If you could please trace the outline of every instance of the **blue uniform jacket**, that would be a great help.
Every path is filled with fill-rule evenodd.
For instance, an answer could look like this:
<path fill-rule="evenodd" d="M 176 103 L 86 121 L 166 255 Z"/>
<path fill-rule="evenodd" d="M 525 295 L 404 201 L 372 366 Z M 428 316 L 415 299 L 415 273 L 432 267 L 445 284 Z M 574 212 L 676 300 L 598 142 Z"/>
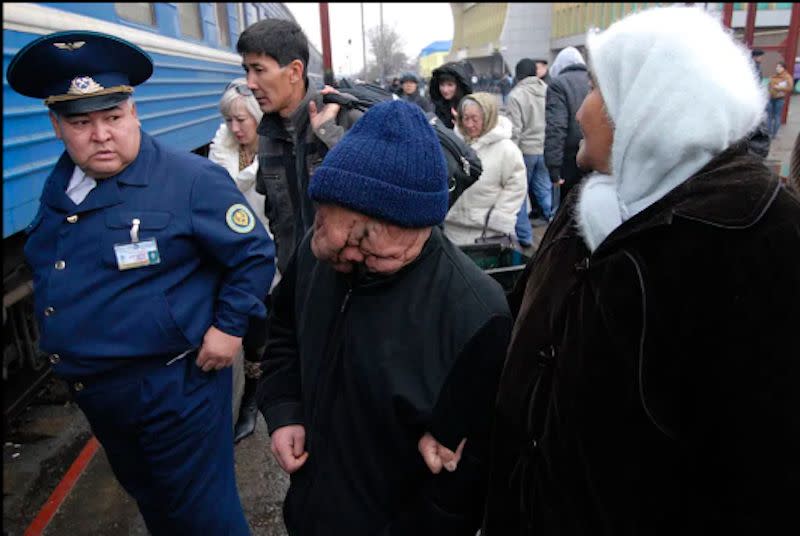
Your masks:
<path fill-rule="evenodd" d="M 200 346 L 210 324 L 231 335 L 244 336 L 250 316 L 265 318 L 266 310 L 264 302 L 274 274 L 274 244 L 260 223 L 242 225 L 242 218 L 231 222 L 232 206 L 248 204 L 223 168 L 195 154 L 174 152 L 143 132 L 140 151 L 136 159 L 117 176 L 101 180 L 79 206 L 64 193 L 75 165 L 66 151 L 45 183 L 38 214 L 28 229 L 25 255 L 33 270 L 36 315 L 40 328 L 40 349 L 58 355 L 55 371 L 63 376 L 91 374 L 107 371 L 128 358 L 175 354 Z M 132 219 L 140 219 L 139 239 L 156 238 L 161 260 L 159 264 L 119 271 L 114 250 L 115 244 L 129 243 Z"/>

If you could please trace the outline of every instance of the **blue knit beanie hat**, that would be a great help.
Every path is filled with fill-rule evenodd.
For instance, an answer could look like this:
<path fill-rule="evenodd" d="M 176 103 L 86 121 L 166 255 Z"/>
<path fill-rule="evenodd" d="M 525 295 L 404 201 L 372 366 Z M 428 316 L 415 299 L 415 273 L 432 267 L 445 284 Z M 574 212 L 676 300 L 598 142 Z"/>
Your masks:
<path fill-rule="evenodd" d="M 337 204 L 361 213 L 405 227 L 428 227 L 440 224 L 445 218 L 448 208 L 447 167 L 437 136 L 418 105 L 399 100 L 377 103 L 365 113 L 326 156 L 311 179 L 308 191 L 312 201 Z"/>

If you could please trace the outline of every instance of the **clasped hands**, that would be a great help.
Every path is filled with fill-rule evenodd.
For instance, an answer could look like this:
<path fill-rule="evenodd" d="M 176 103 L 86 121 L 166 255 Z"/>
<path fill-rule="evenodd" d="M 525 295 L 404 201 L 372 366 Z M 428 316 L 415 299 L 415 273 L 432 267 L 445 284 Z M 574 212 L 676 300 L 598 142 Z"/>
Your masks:
<path fill-rule="evenodd" d="M 301 425 L 288 425 L 279 428 L 272 433 L 271 440 L 271 451 L 280 467 L 288 474 L 292 474 L 303 466 L 308 458 L 309 454 L 305 449 L 305 428 Z M 451 472 L 455 471 L 460 460 L 466 439 L 462 439 L 455 452 L 442 445 L 429 433 L 425 433 L 418 442 L 418 449 L 430 471 L 435 474 L 440 473 L 443 468 Z"/>

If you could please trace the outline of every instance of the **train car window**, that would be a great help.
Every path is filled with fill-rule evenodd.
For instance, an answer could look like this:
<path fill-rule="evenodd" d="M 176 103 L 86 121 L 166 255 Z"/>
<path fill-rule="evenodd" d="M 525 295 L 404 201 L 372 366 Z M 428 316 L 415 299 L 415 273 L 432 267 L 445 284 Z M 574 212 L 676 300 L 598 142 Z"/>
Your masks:
<path fill-rule="evenodd" d="M 119 17 L 127 21 L 153 26 L 155 26 L 155 17 L 153 3 L 126 3 L 115 3 L 115 9 Z"/>
<path fill-rule="evenodd" d="M 219 41 L 221 46 L 230 47 L 230 36 L 228 12 L 226 3 L 216 3 L 217 26 L 219 30 Z"/>
<path fill-rule="evenodd" d="M 180 24 L 180 29 L 182 36 L 195 38 L 201 40 L 203 36 L 202 31 L 200 7 L 198 3 L 183 3 L 181 2 L 176 4 L 178 9 Z"/>

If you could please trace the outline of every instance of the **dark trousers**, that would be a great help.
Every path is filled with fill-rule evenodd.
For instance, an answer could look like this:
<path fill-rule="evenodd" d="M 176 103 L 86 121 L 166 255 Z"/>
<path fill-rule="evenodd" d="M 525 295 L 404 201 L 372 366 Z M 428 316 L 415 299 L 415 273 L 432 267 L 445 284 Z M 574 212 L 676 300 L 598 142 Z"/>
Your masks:
<path fill-rule="evenodd" d="M 774 138 L 777 134 L 780 128 L 785 98 L 772 98 L 769 100 L 767 109 L 768 115 L 768 129 L 771 138 Z"/>
<path fill-rule="evenodd" d="M 96 437 L 104 447 L 115 475 L 126 491 L 135 498 L 150 533 L 154 535 L 249 535 L 249 530 L 241 505 L 235 480 L 232 429 L 231 386 L 231 368 L 204 373 L 195 363 L 196 351 L 179 360 L 167 366 L 164 360 L 143 360 L 102 378 L 73 378 L 68 381 L 76 401 L 85 414 Z"/>

